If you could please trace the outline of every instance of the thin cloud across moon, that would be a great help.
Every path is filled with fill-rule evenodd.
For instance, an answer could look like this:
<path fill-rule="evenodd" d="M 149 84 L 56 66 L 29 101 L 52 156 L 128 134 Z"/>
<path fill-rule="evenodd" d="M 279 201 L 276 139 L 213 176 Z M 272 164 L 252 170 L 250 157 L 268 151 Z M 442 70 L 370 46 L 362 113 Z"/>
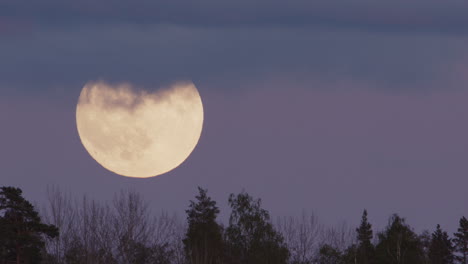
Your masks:
<path fill-rule="evenodd" d="M 199 141 L 203 124 L 203 105 L 198 91 L 193 83 L 178 83 L 164 90 L 152 93 L 134 90 L 130 84 L 111 85 L 104 82 L 92 82 L 85 85 L 82 90 L 78 102 L 76 112 L 76 118 L 78 133 L 82 143 L 90 155 L 103 167 L 115 173 L 125 176 L 143 178 L 161 175 L 179 166 L 191 153 Z"/>

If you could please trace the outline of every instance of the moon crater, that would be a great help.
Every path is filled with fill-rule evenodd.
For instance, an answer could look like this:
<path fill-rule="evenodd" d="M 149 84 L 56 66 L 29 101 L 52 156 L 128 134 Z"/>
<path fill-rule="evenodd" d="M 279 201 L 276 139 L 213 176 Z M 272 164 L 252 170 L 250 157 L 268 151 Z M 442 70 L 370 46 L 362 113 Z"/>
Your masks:
<path fill-rule="evenodd" d="M 203 124 L 203 108 L 201 99 L 197 89 L 192 83 L 178 83 L 164 90 L 152 93 L 144 91 L 138 91 L 128 84 L 111 85 L 104 82 L 92 82 L 84 85 L 79 98 L 76 113 L 77 128 L 81 141 L 88 152 L 97 162 L 107 169 L 121 175 L 133 177 L 149 177 L 159 175 L 167 172 L 178 166 L 188 157 L 195 147 L 200 137 Z"/>

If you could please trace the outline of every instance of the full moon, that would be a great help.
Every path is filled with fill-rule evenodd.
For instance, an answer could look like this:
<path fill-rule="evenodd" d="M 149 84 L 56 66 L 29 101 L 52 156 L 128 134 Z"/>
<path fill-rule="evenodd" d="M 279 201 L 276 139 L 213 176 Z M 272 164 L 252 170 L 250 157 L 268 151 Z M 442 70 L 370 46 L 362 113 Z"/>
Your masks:
<path fill-rule="evenodd" d="M 166 89 L 152 93 L 135 89 L 129 84 L 110 85 L 104 82 L 92 82 L 85 85 L 80 94 L 76 110 L 76 120 L 78 133 L 83 145 L 90 155 L 103 167 L 117 174 L 130 177 L 145 178 L 163 174 L 177 167 L 191 154 L 198 142 L 201 134 L 203 123 L 203 105 L 198 91 L 193 83 L 178 83 Z"/>

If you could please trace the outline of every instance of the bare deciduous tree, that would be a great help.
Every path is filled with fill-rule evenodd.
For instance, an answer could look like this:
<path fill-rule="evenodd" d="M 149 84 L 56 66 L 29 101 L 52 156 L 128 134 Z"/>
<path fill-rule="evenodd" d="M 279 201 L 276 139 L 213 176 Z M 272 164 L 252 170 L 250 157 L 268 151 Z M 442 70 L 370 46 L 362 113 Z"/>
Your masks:
<path fill-rule="evenodd" d="M 343 253 L 347 248 L 356 243 L 356 238 L 355 229 L 351 227 L 345 222 L 343 220 L 338 226 L 334 227 L 330 227 L 324 230 L 322 234 L 322 239 L 321 237 L 322 244 L 326 244 L 331 246 Z"/>
<path fill-rule="evenodd" d="M 303 211 L 300 217 L 282 217 L 277 219 L 277 228 L 281 232 L 290 251 L 290 263 L 299 263 L 303 264 L 312 263 L 316 256 L 319 247 L 321 235 L 323 231 L 323 227 L 320 224 L 317 217 L 312 213 L 309 214 Z"/>
<path fill-rule="evenodd" d="M 54 257 L 52 261 L 56 263 L 64 263 L 64 254 L 70 247 L 76 221 L 76 212 L 74 209 L 73 201 L 70 195 L 63 193 L 60 189 L 55 186 L 49 186 L 46 191 L 47 201 L 41 212 L 43 218 L 45 222 L 56 225 L 59 229 L 60 233 L 58 238 L 52 239 L 48 239 L 46 244 L 48 252 Z"/>
<path fill-rule="evenodd" d="M 47 203 L 41 212 L 46 222 L 58 225 L 61 235 L 55 239 L 47 240 L 47 250 L 51 257 L 50 261 L 54 263 L 95 263 L 118 264 L 139 263 L 183 264 L 184 257 L 183 253 L 182 238 L 186 228 L 176 216 L 169 216 L 165 211 L 156 217 L 150 210 L 148 204 L 141 195 L 133 191 L 122 191 L 115 195 L 111 203 L 100 203 L 85 196 L 78 200 L 72 199 L 70 194 L 63 192 L 55 187 L 48 187 L 47 192 Z"/>
<path fill-rule="evenodd" d="M 148 203 L 144 201 L 140 194 L 133 191 L 121 191 L 119 194 L 115 195 L 113 202 L 113 214 L 112 221 L 113 233 L 115 236 L 114 241 L 118 241 L 119 243 L 115 248 L 119 262 L 127 263 L 131 263 L 132 248 L 132 244 L 137 243 L 143 245 L 147 245 L 155 226 L 152 218 L 148 209 Z"/>

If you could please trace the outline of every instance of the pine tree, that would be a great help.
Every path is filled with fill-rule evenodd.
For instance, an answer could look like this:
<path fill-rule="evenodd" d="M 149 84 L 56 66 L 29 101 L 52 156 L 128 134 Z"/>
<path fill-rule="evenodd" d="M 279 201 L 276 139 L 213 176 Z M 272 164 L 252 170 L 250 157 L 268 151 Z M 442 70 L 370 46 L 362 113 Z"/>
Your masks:
<path fill-rule="evenodd" d="M 460 219 L 459 224 L 459 228 L 458 228 L 456 233 L 454 233 L 454 237 L 453 241 L 455 245 L 456 250 L 460 255 L 455 258 L 462 264 L 467 264 L 468 262 L 468 221 L 464 216 Z"/>
<path fill-rule="evenodd" d="M 261 199 L 255 200 L 244 191 L 236 196 L 230 194 L 229 203 L 232 209 L 231 215 L 229 221 L 229 225 L 226 231 L 226 238 L 229 249 L 228 252 L 229 263 L 238 264 L 284 264 L 288 262 L 289 252 L 280 233 L 276 231 L 270 221 L 269 212 L 261 208 Z"/>
<path fill-rule="evenodd" d="M 373 263 L 374 253 L 374 247 L 371 241 L 373 237 L 372 225 L 368 222 L 367 215 L 367 210 L 364 210 L 359 228 L 356 229 L 358 243 L 356 261 L 357 259 L 357 263 L 364 264 L 368 264 Z"/>
<path fill-rule="evenodd" d="M 223 235 L 221 226 L 216 221 L 217 216 L 220 212 L 215 202 L 207 195 L 207 191 L 199 187 L 199 193 L 196 197 L 196 201 L 190 201 L 189 209 L 185 211 L 187 212 L 188 229 L 183 243 L 188 262 L 192 264 L 211 264 L 222 263 L 223 259 Z"/>
<path fill-rule="evenodd" d="M 43 239 L 43 235 L 53 238 L 58 236 L 58 230 L 55 226 L 43 224 L 38 214 L 30 202 L 23 198 L 21 189 L 12 187 L 0 187 L 0 261 L 6 263 L 41 263 L 41 253 L 44 249 L 45 245 Z"/>
<path fill-rule="evenodd" d="M 431 241 L 430 243 L 428 257 L 429 255 L 429 260 L 431 264 L 454 264 L 454 256 L 453 254 L 454 248 L 451 241 L 448 236 L 447 232 L 443 231 L 439 225 L 437 225 L 436 229 L 432 235 Z"/>

